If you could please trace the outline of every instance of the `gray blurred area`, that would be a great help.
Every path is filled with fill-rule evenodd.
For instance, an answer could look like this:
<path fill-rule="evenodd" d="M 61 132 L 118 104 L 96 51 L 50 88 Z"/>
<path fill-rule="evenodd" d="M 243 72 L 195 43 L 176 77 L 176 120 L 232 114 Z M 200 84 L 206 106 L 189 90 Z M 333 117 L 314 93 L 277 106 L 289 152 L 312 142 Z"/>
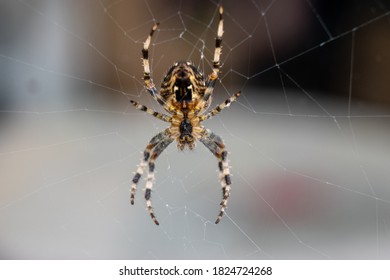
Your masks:
<path fill-rule="evenodd" d="M 211 1 L 182 2 L 152 1 L 1 1 L 0 89 L 0 259 L 390 259 L 390 115 L 387 77 L 390 61 L 385 33 L 390 30 L 388 6 L 379 1 L 371 5 L 371 16 L 348 18 L 339 25 L 327 18 L 321 1 L 291 1 L 288 17 L 278 25 L 284 1 L 262 2 L 248 1 L 240 8 L 232 1 L 225 1 L 225 42 L 223 56 L 223 74 L 215 90 L 214 107 L 238 90 L 243 90 L 240 100 L 204 125 L 223 138 L 228 149 L 233 184 L 227 212 L 219 225 L 214 224 L 221 198 L 216 160 L 200 142 L 194 151 L 179 152 L 174 142 L 158 159 L 152 201 L 160 226 L 155 226 L 147 213 L 143 195 L 144 179 L 139 184 L 134 207 L 130 205 L 129 192 L 132 177 L 146 145 L 154 135 L 166 128 L 166 124 L 134 109 L 128 101 L 133 98 L 156 110 L 162 111 L 143 88 L 140 49 L 153 21 L 162 22 L 151 50 L 152 68 L 157 85 L 167 69 L 176 59 L 189 59 L 208 74 L 213 50 L 217 16 L 215 3 Z M 330 87 L 313 86 L 312 81 L 322 76 Z M 262 10 L 268 17 L 268 30 L 261 16 Z M 313 35 L 313 25 L 322 31 L 323 35 Z M 352 3 L 347 6 L 351 12 L 360 10 Z"/>

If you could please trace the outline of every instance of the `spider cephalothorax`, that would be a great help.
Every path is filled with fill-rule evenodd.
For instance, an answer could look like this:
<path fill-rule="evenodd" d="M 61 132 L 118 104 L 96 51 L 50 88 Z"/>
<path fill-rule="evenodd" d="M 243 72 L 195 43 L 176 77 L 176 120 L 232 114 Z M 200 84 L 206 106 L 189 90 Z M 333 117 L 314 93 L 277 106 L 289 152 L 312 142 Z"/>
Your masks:
<path fill-rule="evenodd" d="M 148 52 L 152 37 L 159 24 L 154 25 L 142 48 L 144 72 L 144 80 L 146 88 L 155 100 L 167 111 L 169 115 L 156 112 L 135 101 L 130 101 L 136 108 L 170 124 L 168 128 L 154 136 L 147 145 L 141 162 L 132 180 L 131 195 L 131 204 L 133 204 L 137 185 L 144 171 L 148 166 L 148 173 L 146 185 L 145 196 L 148 211 L 155 224 L 159 224 L 154 214 L 151 202 L 151 192 L 154 179 L 155 160 L 169 144 L 176 140 L 178 148 L 182 150 L 186 147 L 192 150 L 195 146 L 196 140 L 202 142 L 211 152 L 217 158 L 223 197 L 219 214 L 215 223 L 219 223 L 224 213 L 230 193 L 231 180 L 226 151 L 223 141 L 220 137 L 204 127 L 201 123 L 217 114 L 236 100 L 240 93 L 239 91 L 209 112 L 205 113 L 210 106 L 212 93 L 219 73 L 222 37 L 223 33 L 223 10 L 220 4 L 219 9 L 219 22 L 215 47 L 212 73 L 205 79 L 202 73 L 190 62 L 176 62 L 168 71 L 162 83 L 160 93 L 156 88 L 151 79 Z"/>

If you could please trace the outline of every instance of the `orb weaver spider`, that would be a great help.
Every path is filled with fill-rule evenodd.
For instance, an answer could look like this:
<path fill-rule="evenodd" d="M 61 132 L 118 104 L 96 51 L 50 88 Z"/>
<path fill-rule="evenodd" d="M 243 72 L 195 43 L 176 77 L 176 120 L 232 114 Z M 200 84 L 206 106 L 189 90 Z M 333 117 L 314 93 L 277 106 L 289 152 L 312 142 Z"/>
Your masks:
<path fill-rule="evenodd" d="M 220 3 L 218 10 L 219 20 L 214 55 L 212 73 L 205 79 L 200 70 L 187 61 L 175 62 L 164 77 L 159 93 L 152 81 L 149 60 L 149 48 L 152 37 L 158 27 L 158 22 L 153 26 L 143 46 L 142 52 L 143 68 L 144 72 L 143 77 L 146 89 L 157 102 L 167 111 L 169 115 L 157 112 L 135 101 L 130 101 L 136 108 L 170 124 L 168 128 L 154 136 L 147 145 L 144 151 L 142 159 L 132 181 L 130 201 L 134 205 L 135 192 L 139 181 L 147 166 L 148 174 L 146 183 L 145 196 L 147 209 L 155 224 L 159 225 L 151 204 L 151 195 L 154 178 L 155 162 L 159 155 L 176 139 L 179 150 L 183 150 L 187 146 L 191 151 L 195 146 L 195 140 L 202 142 L 218 160 L 219 177 L 222 188 L 222 200 L 220 204 L 220 211 L 215 223 L 219 223 L 226 209 L 231 187 L 231 178 L 227 158 L 227 153 L 224 142 L 220 137 L 204 127 L 201 123 L 216 115 L 233 102 L 241 95 L 239 91 L 210 111 L 206 112 L 211 103 L 213 90 L 220 71 L 220 60 L 223 31 L 223 8 Z"/>

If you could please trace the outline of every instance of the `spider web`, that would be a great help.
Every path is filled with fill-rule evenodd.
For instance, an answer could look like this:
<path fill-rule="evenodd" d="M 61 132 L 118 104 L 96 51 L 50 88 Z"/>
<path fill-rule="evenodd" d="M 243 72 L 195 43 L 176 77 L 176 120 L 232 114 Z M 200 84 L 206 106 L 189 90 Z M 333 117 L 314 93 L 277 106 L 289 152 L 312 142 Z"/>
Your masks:
<path fill-rule="evenodd" d="M 214 106 L 240 89 L 243 94 L 229 109 L 204 124 L 224 139 L 229 153 L 233 184 L 227 213 L 219 225 L 214 225 L 221 197 L 216 160 L 201 144 L 192 152 L 178 152 L 174 143 L 158 158 L 152 201 L 161 226 L 155 227 L 146 211 L 142 191 L 145 181 L 139 183 L 135 206 L 130 206 L 128 188 L 144 147 L 150 139 L 167 125 L 134 109 L 128 101 L 134 99 L 156 110 L 162 110 L 143 88 L 140 48 L 154 22 L 161 23 L 150 48 L 152 74 L 157 85 L 175 60 L 190 60 L 206 74 L 210 71 L 218 20 L 217 1 L 86 0 L 82 1 L 7 1 L 1 2 L 1 64 L 0 121 L 1 129 L 0 152 L 1 175 L 0 216 L 0 254 L 3 259 L 353 259 L 381 259 L 390 257 L 389 126 L 390 6 L 383 0 L 333 2 L 315 0 L 223 1 L 225 30 L 222 55 L 223 71 L 214 91 Z"/>

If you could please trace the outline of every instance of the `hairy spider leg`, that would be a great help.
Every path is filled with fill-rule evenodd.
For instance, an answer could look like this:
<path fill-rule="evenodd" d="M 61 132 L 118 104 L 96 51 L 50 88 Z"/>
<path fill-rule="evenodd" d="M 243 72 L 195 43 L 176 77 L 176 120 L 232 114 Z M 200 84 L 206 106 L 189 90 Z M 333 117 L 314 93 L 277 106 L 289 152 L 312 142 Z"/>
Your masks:
<path fill-rule="evenodd" d="M 153 82 L 151 75 L 149 56 L 149 49 L 153 35 L 157 29 L 159 25 L 159 23 L 155 23 L 152 28 L 148 36 L 143 45 L 142 54 L 142 58 L 144 71 L 143 78 L 145 85 L 146 89 L 159 104 L 165 107 L 166 106 L 165 102 L 161 97 Z"/>
<path fill-rule="evenodd" d="M 239 91 L 229 98 L 222 103 L 217 106 L 209 112 L 207 114 L 200 116 L 200 120 L 203 121 L 209 119 L 214 116 L 220 113 L 224 108 L 229 107 L 232 102 L 233 102 L 240 96 L 241 92 Z"/>
<path fill-rule="evenodd" d="M 152 219 L 156 225 L 160 225 L 156 218 L 154 214 L 152 205 L 151 200 L 151 194 L 154 178 L 155 161 L 162 152 L 172 143 L 174 139 L 169 137 L 167 134 L 166 136 L 162 141 L 157 144 L 153 150 L 148 163 L 148 173 L 145 192 L 145 197 L 146 201 L 147 209 Z"/>
<path fill-rule="evenodd" d="M 162 132 L 159 133 L 151 139 L 144 152 L 143 157 L 139 166 L 133 178 L 132 182 L 130 200 L 132 205 L 134 204 L 135 194 L 137 187 L 137 185 L 141 177 L 145 170 L 146 166 L 148 166 L 148 173 L 145 192 L 145 197 L 146 201 L 147 209 L 152 219 L 156 225 L 160 225 L 159 224 L 153 212 L 151 200 L 151 194 L 154 178 L 155 161 L 157 158 L 174 139 L 170 135 L 168 128 Z"/>
<path fill-rule="evenodd" d="M 227 206 L 228 199 L 230 195 L 231 185 L 231 178 L 227 158 L 227 152 L 225 146 L 221 137 L 208 130 L 205 129 L 202 137 L 200 140 L 211 152 L 217 159 L 218 161 L 219 176 L 222 189 L 222 200 L 220 204 L 221 208 L 220 207 L 220 212 L 215 222 L 217 224 L 220 222 Z"/>
<path fill-rule="evenodd" d="M 207 107 L 206 105 L 211 103 L 211 96 L 213 92 L 217 78 L 218 78 L 220 69 L 220 59 L 222 51 L 222 42 L 224 30 L 223 27 L 223 8 L 220 2 L 218 12 L 219 10 L 219 20 L 216 40 L 215 45 L 213 63 L 213 70 L 211 74 L 207 78 L 206 83 L 206 89 L 204 94 L 202 98 L 199 102 L 195 109 L 196 112 L 200 112 L 201 109 L 207 109 L 209 105 Z"/>
<path fill-rule="evenodd" d="M 219 6 L 219 20 L 217 34 L 215 48 L 214 52 L 213 67 L 213 72 L 218 76 L 214 77 L 212 77 L 215 79 L 218 77 L 220 64 L 220 58 L 222 51 L 222 38 L 224 30 L 223 29 L 223 8 L 221 4 Z M 212 78 L 211 76 L 210 79 L 212 79 Z"/>
<path fill-rule="evenodd" d="M 143 157 L 132 180 L 130 201 L 133 206 L 134 202 L 134 201 L 137 185 L 142 175 L 149 160 L 152 149 L 160 142 L 165 138 L 164 134 L 167 132 L 163 131 L 154 136 L 150 141 L 146 147 L 143 153 Z"/>
<path fill-rule="evenodd" d="M 135 101 L 131 100 L 130 99 L 130 103 L 135 106 L 136 109 L 140 110 L 149 114 L 163 121 L 167 122 L 171 122 L 172 119 L 173 118 L 162 113 L 157 112 Z"/>

